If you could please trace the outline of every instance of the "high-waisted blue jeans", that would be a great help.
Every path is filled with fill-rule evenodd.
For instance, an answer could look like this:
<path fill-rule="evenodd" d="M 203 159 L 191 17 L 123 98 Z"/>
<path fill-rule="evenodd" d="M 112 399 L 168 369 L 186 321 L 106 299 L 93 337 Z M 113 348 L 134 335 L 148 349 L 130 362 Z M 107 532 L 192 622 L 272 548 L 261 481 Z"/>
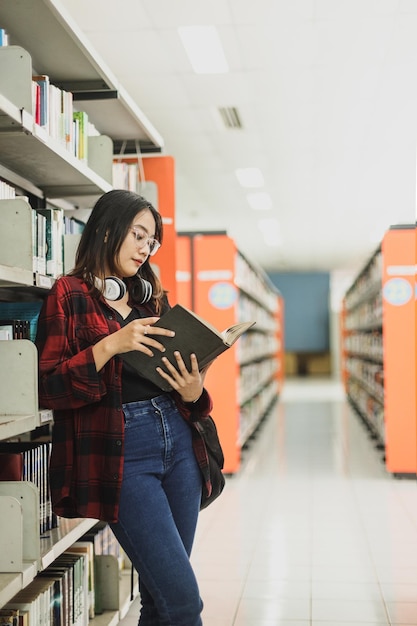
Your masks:
<path fill-rule="evenodd" d="M 202 603 L 196 579 L 189 559 L 194 538 L 200 504 L 202 481 L 200 471 L 193 452 L 190 426 L 183 419 L 170 395 L 162 395 L 147 401 L 132 402 L 123 406 L 125 418 L 125 442 L 124 469 L 120 501 L 119 521 L 111 526 L 114 534 L 139 573 L 141 599 L 142 603 L 139 626 L 201 626 Z"/>

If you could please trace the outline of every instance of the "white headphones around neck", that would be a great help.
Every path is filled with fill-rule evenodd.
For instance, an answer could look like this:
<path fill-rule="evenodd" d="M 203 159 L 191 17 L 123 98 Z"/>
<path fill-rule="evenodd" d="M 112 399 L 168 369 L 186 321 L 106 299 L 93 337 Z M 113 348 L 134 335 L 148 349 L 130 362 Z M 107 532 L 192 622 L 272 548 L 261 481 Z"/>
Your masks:
<path fill-rule="evenodd" d="M 110 301 L 116 301 L 120 300 L 125 296 L 127 288 L 125 283 L 120 278 L 113 276 L 109 276 L 104 279 L 104 290 L 103 287 L 103 281 L 96 277 L 95 280 L 95 286 L 101 291 L 103 290 L 104 298 Z M 150 301 L 152 294 L 152 286 L 150 282 L 139 276 L 140 284 L 140 292 L 135 294 L 140 304 L 144 304 Z"/>

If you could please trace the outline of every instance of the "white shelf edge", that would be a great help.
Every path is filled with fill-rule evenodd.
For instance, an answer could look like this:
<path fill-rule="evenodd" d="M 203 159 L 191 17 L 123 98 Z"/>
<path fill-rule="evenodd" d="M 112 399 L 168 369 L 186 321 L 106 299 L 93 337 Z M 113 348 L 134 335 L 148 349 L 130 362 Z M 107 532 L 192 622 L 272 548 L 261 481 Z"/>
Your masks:
<path fill-rule="evenodd" d="M 64 183 L 51 186 L 38 184 L 37 186 L 43 189 L 46 195 L 58 197 L 71 194 L 74 187 L 83 185 L 87 182 L 97 188 L 98 193 L 108 192 L 113 188 L 112 184 L 102 178 L 84 162 L 77 158 L 57 141 L 50 137 L 48 133 L 41 127 L 34 122 L 33 116 L 26 111 L 22 111 L 11 102 L 4 95 L 0 93 L 0 111 L 2 111 L 11 119 L 18 124 L 24 135 L 30 137 L 51 154 L 55 156 L 57 160 L 69 167 L 86 180 L 80 181 L 77 186 L 73 183 Z M 10 131 L 0 130 L 0 136 L 10 136 Z M 14 165 L 8 162 L 5 166 L 9 169 Z M 26 178 L 21 173 L 21 177 Z"/>
<path fill-rule="evenodd" d="M 34 138 L 35 138 L 63 161 L 67 163 L 81 174 L 87 178 L 100 189 L 105 192 L 112 190 L 112 185 L 97 174 L 84 162 L 77 158 L 56 140 L 50 137 L 47 132 L 33 121 L 31 128 L 28 128 Z"/>
<path fill-rule="evenodd" d="M 0 285 L 6 286 L 2 283 L 6 283 L 10 285 L 18 285 L 30 287 L 34 285 L 33 271 L 21 268 L 8 266 L 4 265 L 0 265 Z"/>
<path fill-rule="evenodd" d="M 43 570 L 49 565 L 61 554 L 79 539 L 98 522 L 98 520 L 87 518 L 83 519 L 79 518 L 73 520 L 60 518 L 59 527 L 49 531 L 41 537 L 41 558 L 40 569 Z"/>
<path fill-rule="evenodd" d="M 32 430 L 38 425 L 35 415 L 20 415 L 16 416 L 8 415 L 0 415 L 0 440 L 7 439 Z"/>
<path fill-rule="evenodd" d="M 22 589 L 28 585 L 35 577 L 37 573 L 36 563 L 30 562 L 26 562 L 24 571 L 17 573 L 0 573 L 0 606 L 4 606 L 9 601 Z"/>

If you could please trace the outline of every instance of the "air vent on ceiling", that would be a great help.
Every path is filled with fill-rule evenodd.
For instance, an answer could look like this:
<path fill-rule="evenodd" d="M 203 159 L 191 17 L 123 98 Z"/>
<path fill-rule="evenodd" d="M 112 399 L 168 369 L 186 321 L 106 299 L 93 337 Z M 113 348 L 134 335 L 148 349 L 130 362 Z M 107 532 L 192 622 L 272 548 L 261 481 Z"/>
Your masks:
<path fill-rule="evenodd" d="M 238 111 L 236 107 L 219 107 L 219 112 L 222 120 L 226 128 L 235 129 L 239 129 L 243 128 Z"/>

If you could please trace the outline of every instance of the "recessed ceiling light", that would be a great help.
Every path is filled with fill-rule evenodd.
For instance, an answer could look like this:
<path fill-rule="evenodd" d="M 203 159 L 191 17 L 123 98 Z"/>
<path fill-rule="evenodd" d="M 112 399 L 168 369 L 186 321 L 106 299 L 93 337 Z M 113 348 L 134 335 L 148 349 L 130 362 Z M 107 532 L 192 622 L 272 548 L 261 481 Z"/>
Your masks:
<path fill-rule="evenodd" d="M 253 167 L 247 168 L 239 168 L 235 170 L 236 176 L 241 186 L 247 188 L 258 188 L 264 186 L 264 178 L 259 168 Z"/>
<path fill-rule="evenodd" d="M 272 201 L 270 195 L 266 192 L 255 192 L 247 194 L 247 198 L 250 205 L 254 210 L 268 210 L 272 208 Z"/>
<path fill-rule="evenodd" d="M 229 67 L 223 49 L 217 29 L 213 26 L 183 26 L 178 28 L 178 32 L 194 71 L 199 74 L 209 74 L 228 73 Z"/>

